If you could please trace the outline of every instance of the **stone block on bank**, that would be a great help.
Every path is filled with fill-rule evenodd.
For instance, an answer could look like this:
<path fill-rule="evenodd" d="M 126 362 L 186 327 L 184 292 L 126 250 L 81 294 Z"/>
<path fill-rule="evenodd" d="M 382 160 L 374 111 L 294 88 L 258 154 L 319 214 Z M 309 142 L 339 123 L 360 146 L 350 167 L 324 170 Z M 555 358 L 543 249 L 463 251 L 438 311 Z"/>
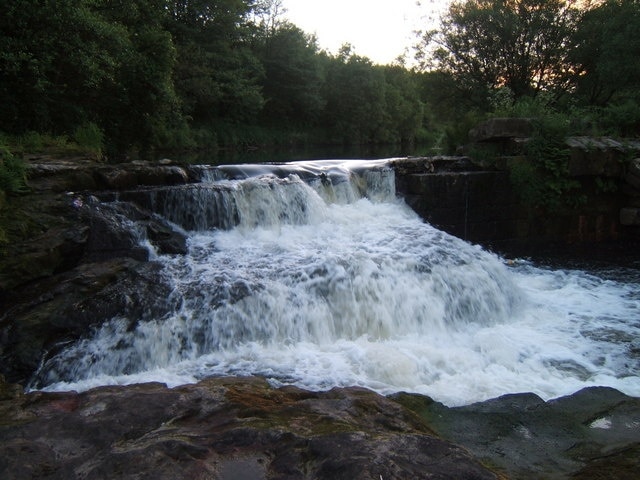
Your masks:
<path fill-rule="evenodd" d="M 640 208 L 627 207 L 621 209 L 620 214 L 620 221 L 621 225 L 626 226 L 640 226 Z"/>
<path fill-rule="evenodd" d="M 625 177 L 625 181 L 630 185 L 636 189 L 640 190 L 640 158 L 636 158 L 629 162 L 627 169 L 627 173 Z"/>
<path fill-rule="evenodd" d="M 493 118 L 477 126 L 469 131 L 469 140 L 474 143 L 477 142 L 487 142 L 498 141 L 511 138 L 525 138 L 530 137 L 533 132 L 533 125 L 530 119 L 526 118 Z"/>
<path fill-rule="evenodd" d="M 627 147 L 621 142 L 608 138 L 578 137 L 568 137 L 566 143 L 570 150 L 569 162 L 568 167 L 570 176 L 592 176 L 621 177 L 623 173 L 623 157 Z"/>
<path fill-rule="evenodd" d="M 186 171 L 182 168 L 178 166 L 155 165 L 151 164 L 146 164 L 143 166 L 137 168 L 136 172 L 139 185 L 149 186 L 168 185 L 179 185 L 189 183 L 189 177 Z"/>

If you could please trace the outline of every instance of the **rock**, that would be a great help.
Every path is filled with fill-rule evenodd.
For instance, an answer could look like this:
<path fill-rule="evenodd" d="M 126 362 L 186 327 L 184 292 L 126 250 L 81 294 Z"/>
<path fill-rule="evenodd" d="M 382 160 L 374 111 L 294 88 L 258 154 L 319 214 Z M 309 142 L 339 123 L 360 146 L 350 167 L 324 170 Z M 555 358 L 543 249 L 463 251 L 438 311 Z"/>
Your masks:
<path fill-rule="evenodd" d="M 147 260 L 149 251 L 140 246 L 140 239 L 146 237 L 160 254 L 187 254 L 187 236 L 161 216 L 154 214 L 134 203 L 114 201 L 102 204 L 94 202 L 89 214 L 94 218 L 87 258 L 93 261 L 97 258 L 101 259 L 128 256 L 138 259 Z M 144 192 L 140 192 L 140 196 L 145 197 Z"/>
<path fill-rule="evenodd" d="M 400 394 L 392 398 L 419 414 L 434 431 L 444 438 L 466 448 L 484 462 L 495 466 L 511 479 L 624 478 L 636 478 L 640 462 L 640 456 L 629 453 L 639 451 L 640 433 L 638 422 L 640 411 L 640 399 L 627 396 L 611 388 L 598 387 L 585 389 L 570 396 L 545 402 L 534 394 L 509 395 L 464 407 L 448 408 L 430 399 L 416 395 Z M 608 473 L 606 477 L 587 476 L 597 471 Z"/>
<path fill-rule="evenodd" d="M 434 157 L 412 157 L 394 160 L 390 163 L 397 176 L 403 176 L 415 174 L 444 173 L 445 172 L 472 172 L 480 169 L 469 157 L 463 156 L 436 156 Z"/>
<path fill-rule="evenodd" d="M 102 180 L 105 188 L 111 190 L 127 190 L 141 186 L 156 186 L 177 185 L 184 184 L 189 182 L 189 177 L 185 169 L 174 165 L 161 165 L 145 162 L 140 162 L 133 165 L 120 165 L 116 167 L 103 167 L 97 172 Z"/>
<path fill-rule="evenodd" d="M 85 261 L 90 262 L 104 261 L 115 258 L 128 257 L 138 260 L 145 261 L 149 256 L 147 249 L 140 245 L 141 232 L 135 223 L 125 216 L 118 204 L 106 203 L 108 204 L 98 204 L 85 210 L 85 215 L 89 217 L 90 232 L 85 253 Z"/>
<path fill-rule="evenodd" d="M 620 221 L 621 225 L 626 226 L 640 226 L 640 208 L 630 207 L 620 209 Z"/>
<path fill-rule="evenodd" d="M 525 138 L 530 137 L 533 132 L 533 125 L 530 119 L 526 118 L 493 118 L 477 126 L 469 132 L 469 139 L 472 143 L 477 142 L 493 142 L 513 138 Z"/>
<path fill-rule="evenodd" d="M 94 174 L 95 169 L 98 164 L 92 159 L 85 157 L 55 158 L 51 156 L 28 156 L 24 158 L 28 166 L 28 185 L 35 192 L 59 192 L 92 190 L 99 187 Z"/>
<path fill-rule="evenodd" d="M 171 308 L 167 302 L 171 289 L 163 278 L 161 265 L 151 262 L 141 262 L 128 258 L 122 258 L 96 263 L 82 264 L 69 271 L 41 279 L 12 290 L 10 298 L 4 298 L 3 309 L 7 314 L 0 318 L 0 372 L 11 382 L 27 383 L 43 360 L 55 354 L 65 345 L 90 334 L 94 329 L 115 317 L 128 318 L 132 324 L 141 319 L 160 318 Z"/>
<path fill-rule="evenodd" d="M 8 206 L 0 211 L 0 221 L 9 241 L 0 245 L 0 370 L 9 381 L 26 383 L 34 373 L 41 361 L 58 352 L 66 342 L 76 341 L 116 316 L 123 316 L 133 323 L 150 316 L 160 319 L 166 312 L 170 289 L 165 281 L 159 264 L 148 262 L 149 250 L 140 243 L 146 238 L 160 254 L 184 254 L 187 250 L 186 236 L 166 220 L 131 204 L 119 202 L 102 203 L 91 195 L 39 191 L 33 194 L 11 198 Z M 47 166 L 51 172 L 64 171 L 68 173 L 87 166 L 68 163 Z"/>
<path fill-rule="evenodd" d="M 464 449 L 436 437 L 419 418 L 395 402 L 373 392 L 358 388 L 338 388 L 325 392 L 311 392 L 292 387 L 272 388 L 263 380 L 255 378 L 220 378 L 171 389 L 159 384 L 134 385 L 127 387 L 104 387 L 81 393 L 29 393 L 23 401 L 5 400 L 0 405 L 6 413 L 0 426 L 0 477 L 16 479 L 38 478 L 63 479 L 73 478 L 172 479 L 210 478 L 219 480 L 246 479 L 398 479 L 418 478 L 471 480 L 498 479 L 495 474 L 470 457 Z"/>
<path fill-rule="evenodd" d="M 160 254 L 186 254 L 186 235 L 163 218 L 130 204 L 117 202 L 101 203 L 92 195 L 40 193 L 13 198 L 8 206 L 0 211 L 0 221 L 6 233 L 8 242 L 0 244 L 0 304 L 11 289 L 26 283 L 70 270 L 82 262 L 99 262 L 122 257 L 128 257 L 139 260 L 146 260 L 149 254 L 148 249 L 140 245 L 140 239 L 147 237 Z"/>
<path fill-rule="evenodd" d="M 190 179 L 189 175 L 186 170 L 180 167 L 176 166 L 164 166 L 163 169 L 165 181 L 166 185 L 180 185 L 188 183 Z"/>
<path fill-rule="evenodd" d="M 97 171 L 97 178 L 99 178 L 101 188 L 102 187 L 111 190 L 119 190 L 130 189 L 138 186 L 139 182 L 136 172 L 132 169 L 110 167 L 106 167 Z"/>
<path fill-rule="evenodd" d="M 150 241 L 156 248 L 159 254 L 179 254 L 183 255 L 188 252 L 186 235 L 174 229 L 165 222 L 160 221 L 157 219 L 151 219 L 145 223 L 147 235 Z"/>
<path fill-rule="evenodd" d="M 640 190 L 640 158 L 637 158 L 629 162 L 625 179 L 626 182 L 633 187 L 638 190 Z"/>
<path fill-rule="evenodd" d="M 83 157 L 62 159 L 49 156 L 39 157 L 27 156 L 29 185 L 35 192 L 79 192 L 103 190 L 113 190 L 118 191 L 136 188 L 140 186 L 157 186 L 176 185 L 188 183 L 190 179 L 186 169 L 166 162 L 150 162 L 136 161 L 128 163 L 113 165 L 108 165 L 96 162 L 92 159 Z"/>
<path fill-rule="evenodd" d="M 570 137 L 565 141 L 570 150 L 568 168 L 570 176 L 597 176 L 617 178 L 622 176 L 624 165 L 623 159 L 628 146 L 625 144 L 609 138 L 579 137 Z"/>
<path fill-rule="evenodd" d="M 402 176 L 414 174 L 434 173 L 434 166 L 431 157 L 418 157 L 416 158 L 397 159 L 392 162 L 392 166 L 397 176 Z"/>
<path fill-rule="evenodd" d="M 22 398 L 23 394 L 23 390 L 20 385 L 16 384 L 7 383 L 3 375 L 0 375 L 0 401 L 11 400 Z"/>
<path fill-rule="evenodd" d="M 73 268 L 81 261 L 89 234 L 89 226 L 74 204 L 75 197 L 64 195 L 41 194 L 13 197 L 7 208 L 0 211 L 0 221 L 6 230 L 7 242 L 0 245 L 0 304 L 11 288 Z"/>
<path fill-rule="evenodd" d="M 396 191 L 414 211 L 431 224 L 449 233 L 470 241 L 488 244 L 505 239 L 513 239 L 516 235 L 515 230 L 521 219 L 526 220 L 526 216 L 521 207 L 521 202 L 509 179 L 509 173 L 501 171 L 484 171 L 450 172 L 442 171 L 438 173 L 396 175 Z M 521 235 L 529 241 L 533 241 L 531 232 L 525 232 Z M 534 232 L 539 236 L 545 232 Z"/>

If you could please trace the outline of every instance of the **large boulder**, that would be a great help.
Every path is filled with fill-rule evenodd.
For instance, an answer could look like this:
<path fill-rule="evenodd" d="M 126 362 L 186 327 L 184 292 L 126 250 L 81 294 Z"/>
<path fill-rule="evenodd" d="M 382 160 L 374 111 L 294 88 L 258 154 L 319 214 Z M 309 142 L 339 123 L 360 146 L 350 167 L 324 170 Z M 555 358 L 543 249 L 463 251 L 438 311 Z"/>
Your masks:
<path fill-rule="evenodd" d="M 289 479 L 366 480 L 416 479 L 420 478 L 470 480 L 498 479 L 497 475 L 472 458 L 464 449 L 437 438 L 419 418 L 395 402 L 373 392 L 358 388 L 333 389 L 327 392 L 311 392 L 292 387 L 272 388 L 264 380 L 253 378 L 221 378 L 170 389 L 157 383 L 123 387 L 104 387 L 82 393 L 36 393 L 0 400 L 3 417 L 0 427 L 0 477 L 17 480 L 41 478 L 142 479 Z"/>
<path fill-rule="evenodd" d="M 26 157 L 28 168 L 29 186 L 36 192 L 78 192 L 102 190 L 121 190 L 135 188 L 141 186 L 160 186 L 184 184 L 191 181 L 187 169 L 181 166 L 165 162 L 145 162 L 141 161 L 112 165 L 97 163 L 92 159 L 83 157 L 63 158 L 57 158 L 45 155 L 41 156 L 31 156 Z"/>
<path fill-rule="evenodd" d="M 16 479 L 118 478 L 155 479 L 210 478 L 219 480 L 244 479 L 462 479 L 583 479 L 608 478 L 636 480 L 640 462 L 639 400 L 609 388 L 589 388 L 568 396 L 545 402 L 533 393 L 510 395 L 467 406 L 450 408 L 419 394 L 397 394 L 387 398 L 361 387 L 337 388 L 324 392 L 312 392 L 289 386 L 276 389 L 260 378 L 213 378 L 171 389 L 157 383 L 98 388 L 82 393 L 22 393 L 19 388 L 0 379 L 0 477 Z"/>
<path fill-rule="evenodd" d="M 568 172 L 570 176 L 578 177 L 583 176 L 598 176 L 616 178 L 620 178 L 624 170 L 624 157 L 629 149 L 637 148 L 637 145 L 622 142 L 606 137 L 601 138 L 589 137 L 570 137 L 565 141 L 569 149 Z"/>
<path fill-rule="evenodd" d="M 640 468 L 640 398 L 629 397 L 614 389 L 601 387 L 585 389 L 572 395 L 546 402 L 532 393 L 509 395 L 468 406 L 449 408 L 424 396 L 403 394 L 393 396 L 397 401 L 418 413 L 434 431 L 444 438 L 463 446 L 484 462 L 495 466 L 512 479 L 523 479 L 614 478 L 618 480 L 635 479 Z"/>
<path fill-rule="evenodd" d="M 101 203 L 92 195 L 41 193 L 14 198 L 7 208 L 0 210 L 0 221 L 6 230 L 8 241 L 0 244 L 0 306 L 13 288 L 71 270 L 80 264 L 106 261 L 111 259 L 128 257 L 138 260 L 147 260 L 149 251 L 139 242 L 144 237 L 162 254 L 185 254 L 187 249 L 186 235 L 166 220 L 134 205 L 122 202 Z"/>
<path fill-rule="evenodd" d="M 4 374 L 9 381 L 26 384 L 42 362 L 70 343 L 89 335 L 99 326 L 115 317 L 128 318 L 132 324 L 141 319 L 162 318 L 172 307 L 166 302 L 172 289 L 164 278 L 161 265 L 151 262 L 142 262 L 129 258 L 118 258 L 94 263 L 84 263 L 69 271 L 37 280 L 12 290 L 10 297 L 3 300 L 5 314 L 0 319 L 0 374 Z"/>
<path fill-rule="evenodd" d="M 102 166 L 80 161 L 61 161 L 38 164 L 36 179 L 41 189 L 31 194 L 12 198 L 10 203 L 0 211 L 0 221 L 8 239 L 0 245 L 0 371 L 11 381 L 27 382 L 43 360 L 59 351 L 62 346 L 88 335 L 95 329 L 116 316 L 127 318 L 133 323 L 144 317 L 161 318 L 166 312 L 170 288 L 164 278 L 161 265 L 149 261 L 149 243 L 159 254 L 184 254 L 187 250 L 186 235 L 162 217 L 125 202 L 101 202 L 90 194 L 52 192 L 64 185 L 77 187 L 78 172 L 86 173 Z M 161 165 L 157 168 L 169 169 L 173 166 Z M 136 165 L 134 169 L 152 167 Z"/>
<path fill-rule="evenodd" d="M 7 236 L 7 241 L 0 244 L 0 304 L 12 288 L 71 269 L 81 262 L 90 233 L 90 227 L 86 217 L 83 217 L 74 205 L 74 200 L 71 196 L 56 194 L 40 194 L 12 198 L 10 204 L 0 212 L 0 219 Z"/>
<path fill-rule="evenodd" d="M 146 210 L 134 204 L 126 202 L 117 202 L 101 203 L 88 200 L 88 205 L 84 210 L 84 215 L 88 217 L 88 222 L 90 229 L 85 256 L 86 261 L 100 261 L 112 258 L 129 257 L 140 260 L 147 260 L 150 252 L 140 244 L 141 238 L 147 238 L 160 254 L 185 254 L 187 250 L 187 238 L 184 232 L 178 230 L 165 219 Z M 79 200 L 84 204 L 86 200 Z"/>

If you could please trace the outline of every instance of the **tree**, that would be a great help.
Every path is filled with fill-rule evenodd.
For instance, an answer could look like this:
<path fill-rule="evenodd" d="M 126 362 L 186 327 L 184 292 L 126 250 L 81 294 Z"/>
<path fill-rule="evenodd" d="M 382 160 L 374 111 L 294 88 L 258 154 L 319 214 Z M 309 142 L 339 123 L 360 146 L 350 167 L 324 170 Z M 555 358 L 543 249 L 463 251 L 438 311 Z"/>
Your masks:
<path fill-rule="evenodd" d="M 120 153 L 134 147 L 146 152 L 164 141 L 168 131 L 181 122 L 177 96 L 174 90 L 172 76 L 176 58 L 176 50 L 171 36 L 164 26 L 166 15 L 164 0 L 93 0 L 94 8 L 109 28 L 118 33 L 118 43 L 114 46 L 105 42 L 98 46 L 112 51 L 115 64 L 113 75 L 102 82 L 92 105 L 87 107 L 97 116 L 96 121 L 105 131 L 112 149 Z"/>
<path fill-rule="evenodd" d="M 111 152 L 128 150 L 133 147 L 148 147 L 157 142 L 158 131 L 165 129 L 167 119 L 176 119 L 176 101 L 171 77 L 175 60 L 175 51 L 171 37 L 163 25 L 166 13 L 164 0 L 42 0 L 36 9 L 29 1 L 17 0 L 3 11 L 0 35 L 0 112 L 0 129 L 19 134 L 31 130 L 56 134 L 70 134 L 78 127 L 89 122 L 99 125 L 106 134 Z"/>
<path fill-rule="evenodd" d="M 256 117 L 264 104 L 259 82 L 263 75 L 263 68 L 251 50 L 252 29 L 249 19 L 253 2 L 242 0 L 181 0 L 170 2 L 169 28 L 177 45 L 178 59 L 174 75 L 175 88 L 182 102 L 184 114 L 190 118 L 194 126 L 212 129 L 213 123 L 222 119 L 230 123 L 248 122 Z"/>
<path fill-rule="evenodd" d="M 640 86 L 640 64 L 638 60 L 640 53 L 640 39 L 637 34 L 640 29 L 640 3 L 636 0 L 609 0 L 585 13 L 578 23 L 574 37 L 575 46 L 570 53 L 570 57 L 577 67 L 577 79 L 578 93 L 588 104 L 603 106 L 609 102 L 636 95 Z"/>
<path fill-rule="evenodd" d="M 267 122 L 272 124 L 310 126 L 315 124 L 322 112 L 324 101 L 321 95 L 322 77 L 317 45 L 315 37 L 306 34 L 296 26 L 289 23 L 283 23 L 264 38 L 262 45 L 258 49 L 258 56 L 265 70 L 265 74 L 262 84 L 266 104 L 262 116 Z"/>
<path fill-rule="evenodd" d="M 105 80 L 113 77 L 117 68 L 114 55 L 121 46 L 122 29 L 108 24 L 90 8 L 89 2 L 78 0 L 46 0 L 39 3 L 37 9 L 29 1 L 17 0 L 5 6 L 0 20 L 0 129 L 15 133 L 23 133 L 28 130 L 61 134 L 73 129 L 87 115 L 85 102 L 90 103 Z"/>
<path fill-rule="evenodd" d="M 251 21 L 261 33 L 260 37 L 269 37 L 279 28 L 287 23 L 287 21 L 283 20 L 283 16 L 287 11 L 283 4 L 282 0 L 255 0 L 252 5 L 251 14 Z"/>
<path fill-rule="evenodd" d="M 323 93 L 326 103 L 324 125 L 332 138 L 346 144 L 363 144 L 377 141 L 376 132 L 378 132 L 384 120 L 385 83 L 384 74 L 380 69 L 376 69 L 368 58 L 356 55 L 349 44 L 345 44 L 340 50 L 337 57 L 331 58 L 328 63 Z"/>
<path fill-rule="evenodd" d="M 385 82 L 385 90 L 384 121 L 382 134 L 388 142 L 413 143 L 423 125 L 424 106 L 421 100 L 416 76 L 401 66 L 374 67 L 383 70 Z"/>
<path fill-rule="evenodd" d="M 506 87 L 512 91 L 515 100 L 524 96 L 534 96 L 544 90 L 562 94 L 567 90 L 571 72 L 567 48 L 578 14 L 573 1 L 550 0 L 466 0 L 453 2 L 442 19 L 440 29 L 422 34 L 417 49 L 424 66 L 439 69 L 452 75 L 458 83 L 468 91 Z"/>

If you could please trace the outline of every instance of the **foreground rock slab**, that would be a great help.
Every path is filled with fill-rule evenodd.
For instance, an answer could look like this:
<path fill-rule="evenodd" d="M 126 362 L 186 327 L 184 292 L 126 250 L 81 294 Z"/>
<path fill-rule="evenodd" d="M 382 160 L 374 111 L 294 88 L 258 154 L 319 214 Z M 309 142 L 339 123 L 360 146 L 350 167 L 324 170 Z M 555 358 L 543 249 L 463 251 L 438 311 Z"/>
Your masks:
<path fill-rule="evenodd" d="M 7 386 L 0 390 L 0 468 L 0 478 L 23 479 L 114 479 L 350 479 L 499 479 L 461 448 L 437 438 L 420 418 L 396 402 L 370 391 L 357 388 L 336 389 L 318 393 L 291 387 L 272 389 L 263 379 L 207 379 L 197 384 L 170 389 L 160 384 L 147 384 L 124 387 L 103 387 L 82 393 L 33 393 L 25 395 Z"/>
<path fill-rule="evenodd" d="M 629 397 L 614 389 L 603 387 L 595 387 L 582 390 L 572 395 L 545 402 L 539 397 L 531 393 L 507 395 L 480 403 L 454 408 L 449 408 L 424 396 L 401 394 L 393 396 L 397 401 L 418 413 L 441 437 L 463 446 L 480 459 L 513 479 L 534 480 L 572 479 L 591 480 L 599 479 L 634 480 L 640 478 L 640 398 Z"/>

